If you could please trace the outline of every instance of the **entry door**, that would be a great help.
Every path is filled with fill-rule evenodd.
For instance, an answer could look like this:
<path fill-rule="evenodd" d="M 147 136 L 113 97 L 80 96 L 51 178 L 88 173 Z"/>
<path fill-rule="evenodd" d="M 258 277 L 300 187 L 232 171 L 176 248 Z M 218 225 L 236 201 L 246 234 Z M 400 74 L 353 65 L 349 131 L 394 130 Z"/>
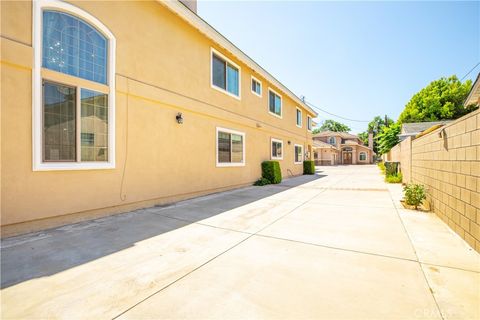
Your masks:
<path fill-rule="evenodd" d="M 343 164 L 352 164 L 352 152 L 343 152 Z"/>

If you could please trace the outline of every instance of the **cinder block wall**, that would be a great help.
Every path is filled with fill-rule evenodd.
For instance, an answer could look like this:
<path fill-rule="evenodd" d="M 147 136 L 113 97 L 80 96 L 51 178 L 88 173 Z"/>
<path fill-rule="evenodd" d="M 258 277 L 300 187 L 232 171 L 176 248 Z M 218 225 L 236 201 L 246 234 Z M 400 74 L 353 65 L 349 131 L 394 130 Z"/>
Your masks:
<path fill-rule="evenodd" d="M 396 162 L 400 162 L 401 154 L 401 144 L 398 144 L 392 148 L 389 152 L 388 161 Z"/>
<path fill-rule="evenodd" d="M 412 141 L 412 182 L 424 184 L 427 189 L 428 198 L 436 214 L 443 220 L 472 247 L 480 253 L 480 111 L 477 110 L 440 129 Z M 443 132 L 440 138 L 439 132 Z"/>
<path fill-rule="evenodd" d="M 402 182 L 405 183 L 410 183 L 411 181 L 411 170 L 412 172 L 411 165 L 412 167 L 411 160 L 411 147 L 412 139 L 413 138 L 409 137 L 399 143 L 400 149 L 400 160 L 402 176 Z"/>

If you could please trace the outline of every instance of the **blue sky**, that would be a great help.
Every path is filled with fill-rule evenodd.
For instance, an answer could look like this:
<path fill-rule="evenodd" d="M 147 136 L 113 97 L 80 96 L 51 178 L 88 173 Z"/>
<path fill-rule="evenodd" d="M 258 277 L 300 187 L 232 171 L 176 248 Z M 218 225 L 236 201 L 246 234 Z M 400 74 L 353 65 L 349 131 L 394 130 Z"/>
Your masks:
<path fill-rule="evenodd" d="M 455 74 L 461 79 L 480 59 L 480 2 L 328 2 L 258 1 L 198 1 L 198 14 L 285 85 L 298 95 L 304 95 L 308 101 L 321 108 L 336 114 L 353 119 L 369 120 L 375 116 L 387 114 L 396 120 L 411 96 L 434 79 Z M 346 121 L 320 113 L 318 120 L 333 118 L 351 126 L 353 132 L 363 131 L 367 124 Z M 479 66 L 465 79 L 474 79 L 480 70 Z"/>

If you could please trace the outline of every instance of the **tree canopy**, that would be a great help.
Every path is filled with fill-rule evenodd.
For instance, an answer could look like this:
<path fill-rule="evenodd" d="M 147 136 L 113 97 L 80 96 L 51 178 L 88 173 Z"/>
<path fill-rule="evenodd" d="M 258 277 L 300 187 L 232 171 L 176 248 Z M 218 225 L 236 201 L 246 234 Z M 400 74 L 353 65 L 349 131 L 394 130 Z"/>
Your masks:
<path fill-rule="evenodd" d="M 397 122 L 389 126 L 384 126 L 381 131 L 377 136 L 376 143 L 377 141 L 377 149 L 379 154 L 382 154 L 386 153 L 399 142 L 398 134 L 400 134 L 401 125 Z"/>
<path fill-rule="evenodd" d="M 413 96 L 406 105 L 398 120 L 399 123 L 424 122 L 433 121 L 455 119 L 460 117 L 473 110 L 474 106 L 464 107 L 463 104 L 472 86 L 471 80 L 468 80 L 463 83 L 454 75 L 447 78 L 443 77 L 432 82 Z"/>
<path fill-rule="evenodd" d="M 318 128 L 313 131 L 313 133 L 316 133 L 324 131 L 346 132 L 349 132 L 351 129 L 346 125 L 336 121 L 328 119 L 328 120 L 323 121 L 322 125 Z"/>
<path fill-rule="evenodd" d="M 373 149 L 375 153 L 378 153 L 378 141 L 377 137 L 380 132 L 382 132 L 383 128 L 387 125 L 388 126 L 392 125 L 394 122 L 392 119 L 386 116 L 384 117 L 379 116 L 375 116 L 373 120 L 368 123 L 367 130 L 363 132 L 358 135 L 365 145 L 368 145 L 368 136 L 369 132 L 373 133 L 374 140 L 374 144 Z"/>

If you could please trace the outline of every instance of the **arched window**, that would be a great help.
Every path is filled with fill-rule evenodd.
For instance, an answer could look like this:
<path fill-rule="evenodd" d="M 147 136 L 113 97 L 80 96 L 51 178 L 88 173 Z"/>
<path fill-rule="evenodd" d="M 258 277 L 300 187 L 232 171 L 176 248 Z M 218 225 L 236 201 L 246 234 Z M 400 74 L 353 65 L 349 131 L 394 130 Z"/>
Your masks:
<path fill-rule="evenodd" d="M 336 145 L 336 138 L 334 137 L 330 137 L 329 136 L 328 143 L 332 145 Z"/>
<path fill-rule="evenodd" d="M 114 119 L 115 111 L 115 39 L 110 31 L 94 17 L 80 9 L 64 2 L 55 0 L 35 0 L 34 25 L 34 49 L 35 55 L 33 89 L 34 94 L 33 113 L 34 140 L 33 151 L 33 170 L 98 169 L 115 168 L 115 141 Z"/>
<path fill-rule="evenodd" d="M 366 153 L 364 152 L 360 152 L 359 155 L 359 160 L 361 161 L 365 161 L 366 159 Z"/>
<path fill-rule="evenodd" d="M 57 11 L 47 10 L 43 10 L 42 51 L 42 67 L 77 77 L 105 84 L 107 83 L 107 49 L 108 39 L 93 27 L 82 20 L 70 14 Z"/>

